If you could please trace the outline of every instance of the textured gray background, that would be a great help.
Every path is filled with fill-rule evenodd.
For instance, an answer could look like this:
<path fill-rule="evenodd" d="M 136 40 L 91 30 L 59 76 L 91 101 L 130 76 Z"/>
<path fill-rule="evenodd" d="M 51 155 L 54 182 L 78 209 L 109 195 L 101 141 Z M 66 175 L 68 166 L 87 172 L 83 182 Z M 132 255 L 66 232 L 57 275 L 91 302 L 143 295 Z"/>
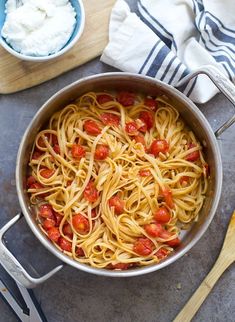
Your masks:
<path fill-rule="evenodd" d="M 230 216 L 235 208 L 235 200 L 234 196 L 235 184 L 234 180 L 235 172 L 234 162 L 235 156 L 235 125 L 222 134 L 220 142 L 224 173 L 222 197 L 214 219 L 204 236 L 189 253 L 170 266 L 160 271 L 145 276 L 126 279 L 114 279 L 95 276 L 84 273 L 67 266 L 47 282 L 35 289 L 36 296 L 49 321 L 53 322 L 72 321 L 91 322 L 141 322 L 148 321 L 171 322 L 209 271 L 218 255 L 220 250 Z M 27 126 L 37 110 L 51 95 L 68 84 L 84 76 L 114 70 L 96 60 L 39 86 L 14 94 L 0 96 L 0 227 L 10 220 L 20 209 L 15 187 L 15 161 L 20 140 Z M 235 321 L 235 269 L 232 265 L 223 275 L 195 317 L 193 321 L 197 322 L 208 321 L 208 322 Z M 34 237 L 23 219 L 7 234 L 7 238 L 9 247 L 23 264 L 30 269 L 32 265 L 41 275 L 56 264 L 57 260 L 44 249 Z M 230 117 L 234 112 L 230 104 L 221 95 L 217 95 L 209 103 L 199 107 L 207 117 L 214 131 L 225 119 Z M 17 320 L 6 304 L 0 298 L 0 322 Z M 0 267 L 0 275 L 8 280 L 4 270 Z M 133 5 L 135 1 L 129 1 Z M 178 288 L 180 282 L 181 288 Z"/>

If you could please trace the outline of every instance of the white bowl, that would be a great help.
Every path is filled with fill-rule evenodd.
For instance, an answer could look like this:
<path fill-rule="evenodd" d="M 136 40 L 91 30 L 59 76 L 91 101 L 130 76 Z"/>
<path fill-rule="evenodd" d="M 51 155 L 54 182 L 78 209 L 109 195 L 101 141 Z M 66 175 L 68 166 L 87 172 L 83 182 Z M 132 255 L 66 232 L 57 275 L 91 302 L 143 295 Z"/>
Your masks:
<path fill-rule="evenodd" d="M 4 1 L 0 1 L 0 45 L 6 49 L 9 53 L 22 60 L 36 62 L 40 62 L 47 61 L 60 56 L 65 53 L 72 48 L 79 39 L 81 36 L 84 29 L 85 21 L 85 13 L 83 4 L 82 0 L 69 0 L 71 4 L 76 12 L 76 24 L 74 28 L 73 32 L 70 38 L 66 44 L 58 51 L 56 53 L 45 56 L 35 56 L 25 55 L 21 53 L 18 52 L 11 47 L 1 35 L 1 30 L 3 26 L 5 19 L 6 16 L 5 11 L 5 6 L 6 0 Z"/>

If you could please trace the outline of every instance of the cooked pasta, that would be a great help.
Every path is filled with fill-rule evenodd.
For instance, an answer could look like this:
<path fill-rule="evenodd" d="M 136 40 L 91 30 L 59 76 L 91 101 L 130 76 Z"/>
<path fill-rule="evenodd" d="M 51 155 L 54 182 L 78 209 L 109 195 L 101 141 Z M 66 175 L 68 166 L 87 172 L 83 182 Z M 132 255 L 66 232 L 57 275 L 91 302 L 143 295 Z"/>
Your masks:
<path fill-rule="evenodd" d="M 208 166 L 203 156 L 202 147 L 192 131 L 184 123 L 176 109 L 170 105 L 166 97 L 160 96 L 155 98 L 128 92 L 113 93 L 109 92 L 89 92 L 80 97 L 73 103 L 52 115 L 47 126 L 38 133 L 30 156 L 29 169 L 30 174 L 27 181 L 31 204 L 35 207 L 40 228 L 59 249 L 75 260 L 97 268 L 118 269 L 127 269 L 134 266 L 143 266 L 157 263 L 173 251 L 180 243 L 180 232 L 197 219 L 204 200 L 208 184 Z"/>

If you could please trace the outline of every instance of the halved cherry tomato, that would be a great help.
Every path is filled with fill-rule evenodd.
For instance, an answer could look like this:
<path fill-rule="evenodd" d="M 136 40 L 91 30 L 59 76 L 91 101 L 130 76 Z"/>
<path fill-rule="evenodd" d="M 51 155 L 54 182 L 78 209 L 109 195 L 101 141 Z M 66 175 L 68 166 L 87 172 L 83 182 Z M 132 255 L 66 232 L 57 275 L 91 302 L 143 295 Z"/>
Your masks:
<path fill-rule="evenodd" d="M 133 246 L 133 251 L 139 255 L 143 256 L 147 256 L 152 253 L 153 249 L 153 244 L 151 240 L 147 238 L 140 238 L 136 240 Z"/>
<path fill-rule="evenodd" d="M 76 255 L 80 257 L 86 256 L 85 255 L 85 254 L 82 248 L 81 247 L 77 247 L 76 250 Z"/>
<path fill-rule="evenodd" d="M 111 264 L 111 265 L 113 269 L 126 270 L 132 265 L 128 263 L 118 263 L 116 264 Z"/>
<path fill-rule="evenodd" d="M 143 136 L 139 134 L 140 135 L 136 135 L 135 134 L 134 139 L 136 142 L 137 143 L 141 143 L 144 147 L 145 145 L 145 141 L 144 136 Z"/>
<path fill-rule="evenodd" d="M 124 201 L 117 196 L 114 196 L 109 199 L 109 205 L 110 207 L 114 207 L 114 212 L 119 215 L 119 214 L 123 213 L 124 209 L 124 205 L 125 205 Z"/>
<path fill-rule="evenodd" d="M 167 141 L 165 140 L 159 140 L 157 139 L 153 141 L 150 147 L 150 154 L 153 154 L 156 158 L 160 152 L 164 153 L 168 152 L 169 148 L 169 145 Z"/>
<path fill-rule="evenodd" d="M 169 221 L 171 218 L 171 216 L 167 208 L 165 207 L 160 207 L 156 212 L 154 216 L 154 219 L 159 222 L 161 223 L 165 223 L 169 222 Z"/>
<path fill-rule="evenodd" d="M 121 104 L 126 107 L 129 106 L 133 105 L 135 101 L 135 94 L 131 92 L 126 91 L 122 91 L 118 93 L 117 97 L 117 101 Z"/>
<path fill-rule="evenodd" d="M 150 170 L 144 169 L 142 169 L 139 171 L 139 175 L 142 177 L 147 177 L 151 175 L 151 174 Z"/>
<path fill-rule="evenodd" d="M 71 151 L 73 158 L 79 159 L 79 160 L 85 156 L 86 152 L 83 146 L 79 144 L 73 144 L 72 147 Z"/>
<path fill-rule="evenodd" d="M 99 144 L 101 145 L 97 145 L 95 152 L 95 160 L 103 160 L 107 158 L 109 154 L 109 147 L 107 145 Z"/>
<path fill-rule="evenodd" d="M 168 250 L 167 250 L 164 248 L 160 248 L 155 254 L 158 258 L 160 260 L 164 258 L 168 255 Z"/>
<path fill-rule="evenodd" d="M 58 144 L 58 140 L 56 135 L 48 133 L 47 133 L 43 134 L 43 135 L 46 141 L 47 140 L 49 143 L 50 139 L 53 147 L 55 145 Z M 37 140 L 39 141 L 37 142 L 39 147 L 44 148 L 46 147 L 46 145 L 42 136 L 39 136 L 41 137 Z"/>
<path fill-rule="evenodd" d="M 98 201 L 97 200 L 99 196 L 99 193 L 95 186 L 93 181 L 89 181 L 89 182 L 86 187 L 84 191 L 84 197 L 87 201 L 92 202 Z"/>
<path fill-rule="evenodd" d="M 53 148 L 53 150 L 54 150 L 56 154 L 60 154 L 60 149 L 59 144 L 55 144 Z"/>
<path fill-rule="evenodd" d="M 59 242 L 58 241 L 60 237 L 60 234 L 59 229 L 55 227 L 51 227 L 47 232 L 49 239 L 50 239 L 55 242 Z"/>
<path fill-rule="evenodd" d="M 199 159 L 200 155 L 199 150 L 197 150 L 195 151 L 190 153 L 186 156 L 186 160 L 192 162 L 197 161 Z M 192 143 L 190 144 L 189 144 L 188 148 L 190 149 L 196 147 L 196 145 Z"/>
<path fill-rule="evenodd" d="M 57 212 L 54 212 L 54 214 L 56 221 L 56 226 L 59 226 L 63 218 L 63 215 Z"/>
<path fill-rule="evenodd" d="M 103 104 L 110 101 L 113 101 L 113 99 L 110 95 L 106 94 L 99 94 L 101 95 L 97 95 L 97 100 L 99 104 Z"/>
<path fill-rule="evenodd" d="M 141 123 L 142 125 L 138 127 L 138 130 L 144 133 L 148 132 L 147 131 L 147 124 L 141 119 L 137 119 L 136 121 L 137 123 Z"/>
<path fill-rule="evenodd" d="M 189 182 L 190 178 L 189 176 L 182 176 L 179 181 L 182 186 L 186 186 Z"/>
<path fill-rule="evenodd" d="M 59 239 L 58 243 L 61 249 L 66 251 L 71 252 L 72 250 L 72 243 L 68 241 L 64 238 L 61 236 Z"/>
<path fill-rule="evenodd" d="M 103 113 L 100 115 L 102 122 L 106 125 L 110 125 L 119 126 L 120 122 L 120 118 L 119 116 L 112 113 L 110 113 L 106 112 L 108 113 Z"/>
<path fill-rule="evenodd" d="M 46 169 L 42 169 L 40 172 L 41 176 L 47 179 L 48 179 L 56 172 L 52 169 L 44 168 Z"/>
<path fill-rule="evenodd" d="M 65 235 L 71 239 L 72 239 L 73 235 L 73 232 L 70 224 L 68 223 L 66 223 L 63 227 L 63 231 L 64 235 Z"/>
<path fill-rule="evenodd" d="M 168 207 L 172 209 L 174 208 L 174 204 L 172 195 L 172 191 L 170 189 L 166 188 L 165 187 L 162 191 L 162 194 Z"/>
<path fill-rule="evenodd" d="M 81 234 L 86 234 L 89 230 L 89 222 L 87 218 L 80 214 L 77 214 L 73 216 L 72 221 L 73 226 L 76 231 Z"/>
<path fill-rule="evenodd" d="M 144 105 L 148 107 L 153 111 L 156 111 L 158 107 L 158 102 L 155 100 L 151 98 L 146 98 L 144 101 Z"/>
<path fill-rule="evenodd" d="M 32 157 L 33 160 L 38 160 L 42 155 L 42 153 L 38 151 L 34 151 Z"/>
<path fill-rule="evenodd" d="M 52 206 L 49 204 L 42 204 L 41 206 L 40 204 L 39 211 L 39 215 L 44 218 L 49 218 L 54 219 L 54 214 Z"/>
<path fill-rule="evenodd" d="M 154 117 L 152 113 L 153 112 L 146 111 L 142 111 L 141 113 L 140 111 L 139 119 L 143 121 L 146 125 L 147 126 L 147 130 L 149 130 L 153 127 L 154 121 Z"/>
<path fill-rule="evenodd" d="M 46 218 L 43 223 L 42 225 L 44 229 L 48 230 L 49 229 L 53 227 L 55 227 L 56 223 L 55 219 L 50 218 Z"/>
<path fill-rule="evenodd" d="M 37 182 L 36 182 L 32 184 L 31 183 L 30 189 L 35 189 L 35 190 L 44 188 L 44 186 Z"/>
<path fill-rule="evenodd" d="M 127 135 L 133 136 L 131 135 L 135 136 L 138 135 L 138 128 L 137 124 L 133 121 L 126 123 L 125 127 L 125 131 L 129 134 Z"/>
<path fill-rule="evenodd" d="M 96 124 L 98 123 L 92 120 L 86 120 L 84 123 L 84 128 L 87 133 L 88 134 L 93 135 L 97 135 L 101 133 L 101 131 L 98 124 Z"/>
<path fill-rule="evenodd" d="M 30 175 L 27 179 L 27 187 L 29 187 L 33 184 L 37 182 L 35 178 L 31 175 L 31 177 Z"/>
<path fill-rule="evenodd" d="M 163 229 L 162 225 L 158 223 L 150 223 L 152 224 L 148 224 L 144 226 L 144 228 L 148 235 L 150 235 L 152 237 L 158 237 Z"/>
<path fill-rule="evenodd" d="M 165 241 L 166 244 L 172 247 L 175 247 L 179 245 L 180 243 L 180 239 L 177 237 L 173 239 L 168 241 Z M 166 231 L 168 230 L 163 230 L 160 235 L 161 238 L 164 239 L 169 239 L 173 234 L 173 233 Z"/>

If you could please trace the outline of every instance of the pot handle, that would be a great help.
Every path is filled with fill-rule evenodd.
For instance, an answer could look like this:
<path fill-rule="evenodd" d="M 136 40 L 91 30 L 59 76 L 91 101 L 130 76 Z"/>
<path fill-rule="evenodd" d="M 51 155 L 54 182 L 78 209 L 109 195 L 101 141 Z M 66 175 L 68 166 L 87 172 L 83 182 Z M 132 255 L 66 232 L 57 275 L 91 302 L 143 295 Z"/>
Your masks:
<path fill-rule="evenodd" d="M 1 264 L 4 268 L 15 281 L 21 285 L 27 288 L 33 288 L 42 283 L 59 271 L 59 270 L 63 268 L 63 265 L 60 265 L 55 268 L 48 273 L 43 276 L 39 278 L 34 278 L 27 273 L 26 271 L 14 256 L 6 247 L 3 241 L 3 237 L 4 235 L 8 230 L 10 228 L 23 216 L 22 214 L 18 214 L 13 218 L 4 226 L 0 229 L 0 262 Z"/>
<path fill-rule="evenodd" d="M 235 109 L 235 85 L 216 68 L 213 66 L 209 65 L 205 65 L 196 70 L 185 77 L 177 85 L 177 87 L 179 87 L 190 80 L 196 76 L 200 74 L 204 74 L 208 76 L 219 90 L 224 94 L 229 101 L 233 104 L 233 105 Z M 220 128 L 215 131 L 215 135 L 217 138 L 227 129 L 235 122 L 235 113 L 230 119 L 223 124 Z"/>

